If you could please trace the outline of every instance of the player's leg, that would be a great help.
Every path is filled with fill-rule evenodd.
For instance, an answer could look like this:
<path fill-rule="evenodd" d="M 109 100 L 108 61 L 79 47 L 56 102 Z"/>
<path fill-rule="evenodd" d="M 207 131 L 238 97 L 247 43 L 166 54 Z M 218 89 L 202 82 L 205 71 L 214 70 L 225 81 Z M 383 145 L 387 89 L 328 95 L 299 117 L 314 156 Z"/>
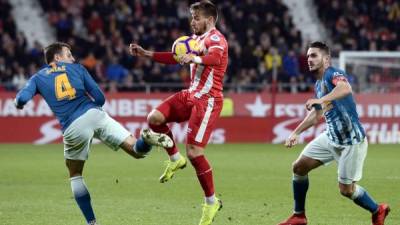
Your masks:
<path fill-rule="evenodd" d="M 292 184 L 294 200 L 294 213 L 299 214 L 304 213 L 305 209 L 305 204 L 306 196 L 309 186 L 308 173 L 312 170 L 324 164 L 320 161 L 304 155 L 303 154 L 293 163 L 292 168 L 293 175 L 292 180 Z"/>
<path fill-rule="evenodd" d="M 204 154 L 204 147 L 198 146 L 191 144 L 187 144 L 186 148 L 188 157 L 191 163 L 195 170 L 200 184 L 203 190 L 205 198 L 205 203 L 203 206 L 203 210 L 201 219 L 199 225 L 206 225 L 211 224 L 215 217 L 217 213 L 222 207 L 222 201 L 215 196 L 214 186 L 213 179 L 213 175 L 211 166 Z"/>
<path fill-rule="evenodd" d="M 308 173 L 312 170 L 319 167 L 325 163 L 329 163 L 334 159 L 330 151 L 328 150 L 330 147 L 328 144 L 328 137 L 323 133 L 316 138 L 306 146 L 301 154 L 298 158 L 292 165 L 293 178 L 292 179 L 292 186 L 294 201 L 294 211 L 293 215 L 283 222 L 279 223 L 279 225 L 303 225 L 307 224 L 307 220 L 305 214 L 305 206 L 306 198 L 309 186 Z"/>
<path fill-rule="evenodd" d="M 113 150 L 117 150 L 121 148 L 130 155 L 135 158 L 141 158 L 145 157 L 147 153 L 151 150 L 152 145 L 155 145 L 164 147 L 168 147 L 172 146 L 173 142 L 167 135 L 158 133 L 152 132 L 148 130 L 144 130 L 137 140 L 126 128 L 112 118 L 105 112 L 99 110 L 99 116 L 95 130 L 94 136 L 99 139 Z"/>
<path fill-rule="evenodd" d="M 189 118 L 190 112 L 191 107 L 188 99 L 190 98 L 190 93 L 186 90 L 177 93 L 169 97 L 165 100 L 155 109 L 150 112 L 147 119 L 149 127 L 154 131 L 160 133 L 167 134 L 173 141 L 173 135 L 167 123 L 172 122 L 180 122 L 185 121 Z M 177 147 L 174 142 L 173 147 L 165 148 L 170 158 L 170 161 L 174 162 L 179 160 L 181 156 Z"/>
<path fill-rule="evenodd" d="M 85 161 L 88 159 L 89 147 L 94 133 L 93 130 L 93 124 L 91 120 L 91 112 L 87 112 L 79 118 L 74 121 L 66 130 L 63 135 L 64 145 L 64 156 L 66 160 L 66 165 L 69 171 L 70 177 L 71 189 L 77 204 L 81 210 L 88 224 L 95 224 L 96 222 L 95 216 L 92 208 L 90 195 L 83 178 L 82 173 Z"/>
<path fill-rule="evenodd" d="M 147 118 L 148 124 L 151 130 L 155 132 L 162 133 L 168 135 L 173 141 L 173 135 L 166 121 L 166 116 L 167 116 L 168 117 L 170 109 L 171 104 L 169 103 L 171 102 L 163 102 L 157 109 L 153 109 L 149 114 Z M 174 142 L 172 147 L 168 148 L 165 148 L 169 156 L 171 161 L 176 161 L 178 160 L 180 156 L 178 148 L 176 146 L 175 142 Z M 166 115 L 165 117 L 164 114 Z"/>
<path fill-rule="evenodd" d="M 88 224 L 95 224 L 96 220 L 93 209 L 91 203 L 91 198 L 88 190 L 83 178 L 82 173 L 85 161 L 81 160 L 76 160 L 66 159 L 66 165 L 69 171 L 70 175 L 70 180 L 72 192 L 76 201 Z"/>
<path fill-rule="evenodd" d="M 192 107 L 190 99 L 190 94 L 186 91 L 181 91 L 168 98 L 164 101 L 155 109 L 148 115 L 148 124 L 151 129 L 156 132 L 166 134 L 173 140 L 173 135 L 167 123 L 172 122 L 182 122 L 187 120 L 190 115 L 190 111 Z M 176 171 L 185 168 L 187 163 L 185 158 L 180 154 L 177 147 L 173 141 L 173 146 L 168 148 L 165 148 L 169 156 L 169 160 L 167 161 L 167 165 L 163 173 L 160 178 L 160 182 L 162 183 L 166 182 L 172 178 Z"/>
<path fill-rule="evenodd" d="M 368 143 L 366 138 L 364 141 L 358 144 L 345 147 L 338 152 L 338 176 L 340 193 L 344 196 L 352 199 L 354 203 L 363 208 L 369 211 L 372 215 L 372 223 L 375 225 L 383 225 L 386 217 L 390 210 L 389 206 L 386 204 L 378 204 L 369 194 L 366 189 L 355 183 L 362 179 L 362 172 L 364 161 L 366 157 L 368 144 Z"/>
<path fill-rule="evenodd" d="M 199 225 L 206 225 L 211 224 L 218 211 L 222 208 L 222 203 L 215 195 L 212 168 L 204 153 L 204 149 L 208 142 L 215 125 L 216 119 L 218 118 L 222 108 L 222 100 L 217 101 L 213 98 L 209 98 L 208 100 L 197 100 L 194 104 L 189 121 L 188 128 L 190 132 L 188 132 L 186 150 L 189 159 L 196 172 L 199 181 L 204 193 L 205 199 L 205 203 L 203 207 L 203 212 Z"/>

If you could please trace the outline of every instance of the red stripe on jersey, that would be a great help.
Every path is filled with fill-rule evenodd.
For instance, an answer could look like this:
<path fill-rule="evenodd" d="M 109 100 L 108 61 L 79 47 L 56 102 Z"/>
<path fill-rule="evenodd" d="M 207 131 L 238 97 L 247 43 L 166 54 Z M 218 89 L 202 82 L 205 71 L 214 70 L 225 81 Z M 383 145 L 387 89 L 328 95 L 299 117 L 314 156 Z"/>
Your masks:
<path fill-rule="evenodd" d="M 336 87 L 337 83 L 337 82 L 342 81 L 348 82 L 347 81 L 347 80 L 345 76 L 335 76 L 332 80 L 332 82 Z"/>

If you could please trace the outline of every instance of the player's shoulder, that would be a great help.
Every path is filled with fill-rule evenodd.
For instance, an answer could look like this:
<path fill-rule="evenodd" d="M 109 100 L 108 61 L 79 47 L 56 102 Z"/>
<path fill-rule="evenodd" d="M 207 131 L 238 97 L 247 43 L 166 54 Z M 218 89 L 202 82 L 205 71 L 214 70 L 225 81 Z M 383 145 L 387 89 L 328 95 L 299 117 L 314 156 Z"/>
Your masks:
<path fill-rule="evenodd" d="M 227 42 L 224 36 L 221 32 L 214 28 L 214 29 L 211 30 L 205 38 L 205 42 L 206 46 L 210 47 L 211 46 L 218 46 L 223 50 L 227 48 Z"/>
<path fill-rule="evenodd" d="M 66 65 L 67 72 L 68 72 L 72 73 L 71 72 L 75 74 L 79 74 L 84 73 L 87 71 L 85 67 L 82 65 L 78 63 L 64 63 L 65 67 Z"/>
<path fill-rule="evenodd" d="M 81 64 L 77 63 L 69 63 L 63 62 L 58 65 L 60 65 L 64 66 L 69 69 L 84 69 L 84 68 Z"/>
<path fill-rule="evenodd" d="M 215 28 L 214 29 L 213 28 L 207 36 L 206 39 L 207 39 L 211 41 L 218 42 L 227 40 L 225 38 L 225 37 L 220 31 Z"/>
<path fill-rule="evenodd" d="M 326 73 L 330 76 L 347 76 L 346 72 L 345 71 L 335 67 L 330 66 L 332 67 L 328 67 L 328 70 L 327 68 Z"/>

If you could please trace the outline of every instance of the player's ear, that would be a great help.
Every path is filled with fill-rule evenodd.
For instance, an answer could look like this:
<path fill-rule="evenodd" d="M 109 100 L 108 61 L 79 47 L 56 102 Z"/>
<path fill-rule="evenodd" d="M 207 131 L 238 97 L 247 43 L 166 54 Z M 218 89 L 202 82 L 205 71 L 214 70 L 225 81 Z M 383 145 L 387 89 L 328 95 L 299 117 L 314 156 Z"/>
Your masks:
<path fill-rule="evenodd" d="M 330 55 L 326 54 L 323 56 L 324 62 L 325 63 L 323 64 L 330 65 L 330 61 L 331 59 Z"/>
<path fill-rule="evenodd" d="M 54 56 L 53 61 L 58 62 L 60 60 L 61 56 L 60 54 L 54 54 Z"/>

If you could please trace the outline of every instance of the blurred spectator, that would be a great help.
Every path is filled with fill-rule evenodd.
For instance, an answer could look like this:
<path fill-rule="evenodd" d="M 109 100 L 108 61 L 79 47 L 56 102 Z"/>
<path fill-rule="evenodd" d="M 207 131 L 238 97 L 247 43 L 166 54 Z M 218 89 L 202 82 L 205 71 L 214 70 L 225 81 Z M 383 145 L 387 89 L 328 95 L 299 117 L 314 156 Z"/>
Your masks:
<path fill-rule="evenodd" d="M 176 66 L 160 65 L 147 60 L 142 60 L 129 56 L 126 47 L 132 42 L 138 42 L 146 48 L 162 51 L 169 51 L 173 42 L 178 36 L 190 34 L 189 15 L 189 6 L 192 1 L 181 1 L 115 0 L 88 1 L 70 0 L 53 1 L 49 0 L 39 0 L 43 8 L 50 25 L 56 29 L 57 38 L 61 41 L 65 41 L 72 45 L 76 58 L 80 59 L 100 86 L 111 91 L 132 90 L 125 82 L 141 85 L 148 83 L 160 83 L 171 82 L 177 84 L 176 88 L 187 86 L 190 76 L 187 69 Z M 297 52 L 302 44 L 300 32 L 294 27 L 288 10 L 281 0 L 258 1 L 217 1 L 220 12 L 218 26 L 228 39 L 230 56 L 225 83 L 239 85 L 269 84 L 272 79 L 272 68 L 276 66 L 279 82 L 289 82 L 288 76 L 297 76 L 298 72 L 307 73 L 301 67 L 301 53 Z M 5 62 L 5 68 L 0 71 L 1 84 L 10 84 L 13 74 L 17 74 L 16 68 L 7 67 L 15 61 L 24 66 L 29 76 L 31 63 L 37 68 L 43 66 L 42 47 L 39 43 L 35 43 L 33 48 L 27 49 L 25 38 L 16 32 L 15 24 L 10 14 L 11 6 L 4 0 L 0 0 L 0 39 L 1 43 L 0 56 Z M 399 19 L 397 10 L 394 5 L 390 11 L 394 22 Z M 380 35 L 391 39 L 390 29 Z M 159 91 L 172 90 L 169 88 L 159 88 Z M 337 10 L 339 16 L 340 6 Z M 366 35 L 370 30 L 365 30 Z M 369 41 L 365 45 L 370 46 Z"/>
<path fill-rule="evenodd" d="M 271 47 L 268 52 L 264 57 L 264 61 L 267 71 L 271 71 L 274 67 L 279 68 L 282 66 L 282 58 L 280 54 L 278 52 L 276 48 L 272 47 Z"/>
<path fill-rule="evenodd" d="M 106 72 L 106 76 L 109 81 L 114 81 L 118 83 L 122 82 L 128 74 L 127 70 L 121 65 L 118 63 L 116 57 L 111 57 L 109 65 L 107 67 Z"/>
<path fill-rule="evenodd" d="M 296 78 L 299 74 L 299 66 L 298 59 L 293 50 L 291 50 L 284 56 L 283 61 L 283 66 L 284 70 L 289 77 L 294 77 Z"/>
<path fill-rule="evenodd" d="M 25 73 L 25 69 L 22 67 L 18 65 L 17 72 L 17 73 L 13 75 L 12 84 L 15 88 L 16 90 L 17 91 L 24 87 L 27 81 L 27 79 Z"/>
<path fill-rule="evenodd" d="M 313 2 L 317 5 L 319 16 L 328 29 L 333 42 L 341 45 L 332 52 L 333 56 L 338 56 L 338 50 L 346 49 L 347 50 L 379 50 L 395 51 L 399 49 L 400 45 L 397 38 L 400 37 L 400 8 L 398 1 L 390 0 L 367 0 L 361 1 L 347 0 L 343 1 L 333 0 L 316 0 Z"/>

